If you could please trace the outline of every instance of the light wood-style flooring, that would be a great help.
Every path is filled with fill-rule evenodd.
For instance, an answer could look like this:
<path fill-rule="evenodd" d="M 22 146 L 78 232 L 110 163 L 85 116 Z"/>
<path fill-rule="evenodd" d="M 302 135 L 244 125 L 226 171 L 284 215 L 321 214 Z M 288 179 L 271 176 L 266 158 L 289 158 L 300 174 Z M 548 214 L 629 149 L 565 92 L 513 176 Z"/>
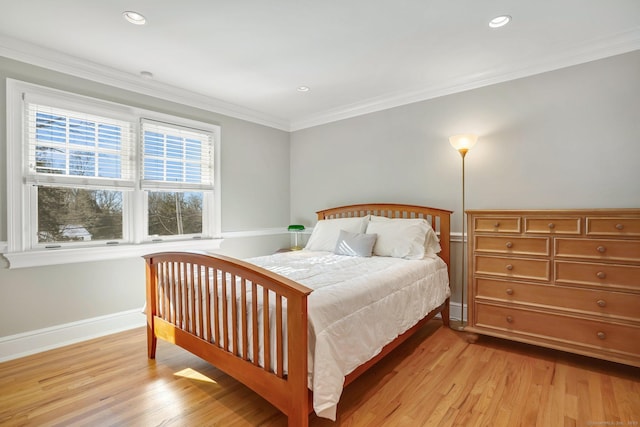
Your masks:
<path fill-rule="evenodd" d="M 491 338 L 482 338 L 475 344 L 468 344 L 464 334 L 442 327 L 440 321 L 434 320 L 367 373 L 345 389 L 340 403 L 336 423 L 311 415 L 310 427 L 345 426 L 545 426 L 640 426 L 640 369 Z M 145 330 L 140 328 L 0 364 L 0 426 L 286 426 L 286 418 L 267 402 L 236 381 L 200 359 L 175 346 L 159 341 L 156 361 L 147 361 Z"/>

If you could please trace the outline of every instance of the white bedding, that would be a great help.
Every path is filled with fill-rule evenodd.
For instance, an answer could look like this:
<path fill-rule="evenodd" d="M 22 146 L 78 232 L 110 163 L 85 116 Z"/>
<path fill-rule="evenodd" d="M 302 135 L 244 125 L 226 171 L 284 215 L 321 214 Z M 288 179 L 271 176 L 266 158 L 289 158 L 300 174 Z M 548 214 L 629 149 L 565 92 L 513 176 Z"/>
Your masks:
<path fill-rule="evenodd" d="M 437 257 L 414 260 L 386 257 L 357 257 L 338 255 L 332 253 L 304 250 L 248 259 L 248 261 L 296 281 L 314 290 L 308 298 L 309 338 L 309 388 L 313 390 L 313 407 L 318 416 L 335 420 L 337 403 L 342 392 L 345 376 L 380 352 L 382 347 L 413 326 L 429 312 L 441 305 L 450 295 L 448 274 L 445 263 Z"/>

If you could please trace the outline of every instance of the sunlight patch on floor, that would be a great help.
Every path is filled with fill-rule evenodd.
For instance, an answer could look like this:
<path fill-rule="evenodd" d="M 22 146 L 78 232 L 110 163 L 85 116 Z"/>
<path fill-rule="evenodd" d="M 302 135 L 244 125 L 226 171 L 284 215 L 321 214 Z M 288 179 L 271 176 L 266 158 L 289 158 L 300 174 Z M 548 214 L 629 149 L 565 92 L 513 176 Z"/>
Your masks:
<path fill-rule="evenodd" d="M 173 374 L 176 376 L 210 383 L 217 384 L 214 380 L 199 372 L 191 368 L 186 368 Z"/>

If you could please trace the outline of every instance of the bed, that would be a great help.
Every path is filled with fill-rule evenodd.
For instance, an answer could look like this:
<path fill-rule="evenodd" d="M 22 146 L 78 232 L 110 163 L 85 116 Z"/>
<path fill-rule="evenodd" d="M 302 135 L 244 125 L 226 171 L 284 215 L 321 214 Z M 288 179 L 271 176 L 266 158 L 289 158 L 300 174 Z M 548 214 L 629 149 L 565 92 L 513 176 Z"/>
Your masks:
<path fill-rule="evenodd" d="M 176 344 L 207 361 L 249 387 L 287 415 L 289 426 L 307 426 L 310 413 L 314 411 L 320 416 L 335 419 L 336 406 L 342 389 L 413 334 L 426 322 L 440 313 L 445 326 L 449 321 L 450 211 L 420 206 L 393 204 L 360 204 L 317 211 L 318 221 L 305 249 L 244 260 L 219 255 L 190 252 L 166 252 L 146 255 L 147 333 L 148 358 L 155 359 L 157 338 Z M 373 325 L 369 330 L 361 327 L 367 324 Z"/>

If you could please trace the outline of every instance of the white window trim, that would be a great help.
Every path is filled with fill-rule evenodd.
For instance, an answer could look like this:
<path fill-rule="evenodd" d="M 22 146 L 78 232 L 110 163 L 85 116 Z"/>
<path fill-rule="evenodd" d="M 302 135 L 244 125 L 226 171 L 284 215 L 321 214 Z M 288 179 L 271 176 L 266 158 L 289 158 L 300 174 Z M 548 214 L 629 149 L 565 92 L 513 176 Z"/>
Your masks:
<path fill-rule="evenodd" d="M 7 79 L 6 89 L 7 139 L 7 246 L 4 256 L 9 260 L 10 268 L 14 268 L 104 260 L 140 256 L 149 253 L 173 250 L 207 250 L 218 249 L 221 243 L 220 138 L 220 127 L 215 125 L 101 100 L 12 79 Z M 23 133 L 22 92 L 72 99 L 80 99 L 84 102 L 98 106 L 121 111 L 129 116 L 135 117 L 139 127 L 141 117 L 195 128 L 210 132 L 214 135 L 214 193 L 212 230 L 208 230 L 213 238 L 174 240 L 150 243 L 142 241 L 143 230 L 130 230 L 134 242 L 111 246 L 110 245 L 67 247 L 56 249 L 32 249 L 28 234 L 29 226 L 29 201 L 24 190 Z M 144 224 L 144 215 L 143 206 L 138 202 L 133 207 L 131 218 L 137 224 Z M 131 224 L 127 225 L 129 218 L 125 218 L 124 227 L 134 228 Z"/>

